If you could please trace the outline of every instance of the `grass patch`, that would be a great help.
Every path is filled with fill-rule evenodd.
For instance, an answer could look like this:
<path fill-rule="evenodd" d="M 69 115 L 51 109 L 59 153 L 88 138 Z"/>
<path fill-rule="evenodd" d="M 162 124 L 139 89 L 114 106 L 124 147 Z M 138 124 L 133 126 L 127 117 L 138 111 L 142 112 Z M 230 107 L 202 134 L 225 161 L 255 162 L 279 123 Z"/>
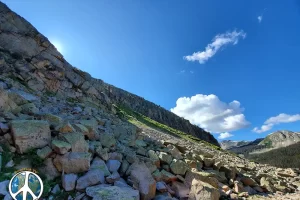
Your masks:
<path fill-rule="evenodd" d="M 28 151 L 24 154 L 11 153 L 9 149 L 6 145 L 1 145 L 3 151 L 1 154 L 2 158 L 1 169 L 0 178 L 0 182 L 4 180 L 8 180 L 12 178 L 11 175 L 17 171 L 18 170 L 14 167 L 19 164 L 20 164 L 22 160 L 29 160 L 31 164 L 33 169 L 37 169 L 43 165 L 44 160 L 39 157 L 36 153 L 36 149 L 33 149 Z M 14 165 L 13 167 L 6 168 L 5 165 L 13 159 Z"/>
<path fill-rule="evenodd" d="M 150 127 L 156 129 L 160 131 L 166 132 L 171 135 L 189 140 L 190 141 L 198 143 L 202 143 L 215 149 L 218 150 L 222 151 L 222 149 L 221 148 L 210 143 L 193 136 L 168 126 L 160 123 L 156 121 L 137 112 L 131 110 L 123 106 L 118 106 L 114 105 L 117 111 L 117 115 L 121 118 L 125 119 L 129 122 L 135 125 L 142 125 Z"/>
<path fill-rule="evenodd" d="M 68 97 L 65 99 L 70 103 L 78 103 L 78 100 L 74 98 Z"/>

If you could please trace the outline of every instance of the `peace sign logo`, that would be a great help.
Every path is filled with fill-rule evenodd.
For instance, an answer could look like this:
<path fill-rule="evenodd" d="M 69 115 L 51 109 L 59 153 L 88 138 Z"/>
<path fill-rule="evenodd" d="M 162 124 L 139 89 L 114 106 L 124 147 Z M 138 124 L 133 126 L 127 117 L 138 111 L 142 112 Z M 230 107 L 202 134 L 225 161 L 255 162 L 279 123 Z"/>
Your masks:
<path fill-rule="evenodd" d="M 37 200 L 42 196 L 43 190 L 43 183 L 39 176 L 36 174 L 32 172 L 28 171 L 22 171 L 13 176 L 13 177 L 10 181 L 9 186 L 9 190 L 10 194 L 14 200 Z"/>

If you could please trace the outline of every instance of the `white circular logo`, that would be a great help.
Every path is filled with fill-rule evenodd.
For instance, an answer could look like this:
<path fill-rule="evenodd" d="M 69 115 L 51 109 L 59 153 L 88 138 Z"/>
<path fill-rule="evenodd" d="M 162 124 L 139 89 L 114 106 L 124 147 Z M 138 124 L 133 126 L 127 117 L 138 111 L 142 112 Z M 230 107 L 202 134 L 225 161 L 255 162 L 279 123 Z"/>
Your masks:
<path fill-rule="evenodd" d="M 28 171 L 22 171 L 13 176 L 13 177 L 10 181 L 9 186 L 9 190 L 11 197 L 15 200 L 37 200 L 42 196 L 43 190 L 43 183 L 40 177 L 36 174 L 32 172 Z"/>

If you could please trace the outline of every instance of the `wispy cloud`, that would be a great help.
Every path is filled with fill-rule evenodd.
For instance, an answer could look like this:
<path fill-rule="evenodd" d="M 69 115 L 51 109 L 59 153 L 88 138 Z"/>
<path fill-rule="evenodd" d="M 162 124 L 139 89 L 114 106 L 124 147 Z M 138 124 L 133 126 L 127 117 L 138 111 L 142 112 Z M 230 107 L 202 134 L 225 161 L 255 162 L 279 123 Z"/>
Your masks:
<path fill-rule="evenodd" d="M 233 45 L 239 44 L 238 43 L 240 39 L 244 39 L 246 37 L 246 33 L 242 30 L 239 31 L 235 30 L 231 32 L 229 31 L 225 33 L 216 35 L 212 40 L 212 42 L 206 46 L 205 50 L 203 51 L 194 52 L 192 55 L 184 56 L 184 59 L 188 61 L 199 61 L 200 64 L 203 64 L 217 53 L 221 48 L 226 46 L 230 44 Z"/>
<path fill-rule="evenodd" d="M 261 23 L 263 19 L 265 11 L 268 9 L 266 7 L 261 14 L 261 16 L 260 14 L 257 18 L 259 23 Z"/>
<path fill-rule="evenodd" d="M 261 23 L 263 19 L 263 15 L 261 15 L 257 17 L 259 23 Z"/>
<path fill-rule="evenodd" d="M 221 133 L 218 138 L 219 139 L 225 139 L 233 136 L 235 135 L 228 133 L 230 132 L 223 132 L 225 133 Z"/>
<path fill-rule="evenodd" d="M 262 133 L 268 131 L 272 129 L 274 125 L 276 125 L 284 123 L 290 123 L 298 121 L 300 121 L 300 114 L 290 115 L 283 113 L 280 114 L 274 117 L 271 117 L 265 121 L 261 128 L 256 127 L 252 130 L 257 133 Z"/>

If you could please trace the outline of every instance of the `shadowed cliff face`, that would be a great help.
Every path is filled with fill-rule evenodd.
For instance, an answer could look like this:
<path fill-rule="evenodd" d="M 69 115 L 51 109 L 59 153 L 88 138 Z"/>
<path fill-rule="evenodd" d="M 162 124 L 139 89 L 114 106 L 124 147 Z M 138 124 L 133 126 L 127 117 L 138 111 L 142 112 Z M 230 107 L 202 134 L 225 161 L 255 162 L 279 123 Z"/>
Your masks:
<path fill-rule="evenodd" d="M 9 83 L 9 80 L 16 79 L 21 83 L 19 87 L 26 87 L 41 95 L 44 93 L 52 94 L 62 98 L 75 99 L 79 101 L 88 101 L 103 107 L 105 109 L 114 112 L 113 104 L 120 104 L 168 126 L 182 131 L 219 146 L 217 140 L 209 133 L 167 110 L 148 101 L 140 97 L 113 86 L 105 83 L 101 80 L 92 78 L 89 74 L 77 69 L 70 65 L 49 41 L 46 37 L 41 34 L 26 20 L 10 10 L 6 5 L 0 2 L 0 73 L 0 80 L 4 80 Z"/>

